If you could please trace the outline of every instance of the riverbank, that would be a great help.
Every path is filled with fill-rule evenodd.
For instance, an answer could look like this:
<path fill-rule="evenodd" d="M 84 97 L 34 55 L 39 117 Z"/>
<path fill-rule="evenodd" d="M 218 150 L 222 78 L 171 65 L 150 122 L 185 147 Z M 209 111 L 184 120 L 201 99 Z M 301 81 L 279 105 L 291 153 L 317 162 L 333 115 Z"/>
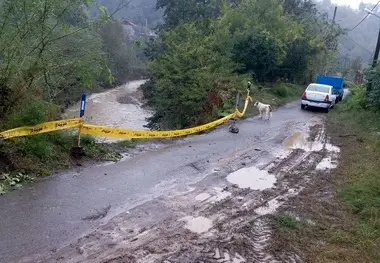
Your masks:
<path fill-rule="evenodd" d="M 138 140 L 127 141 L 117 140 L 110 140 L 88 136 L 82 136 L 81 142 L 85 155 L 79 159 L 71 157 L 71 148 L 76 145 L 77 137 L 76 132 L 65 131 L 26 137 L 22 137 L 4 141 L 0 146 L 0 193 L 20 188 L 24 184 L 31 182 L 36 177 L 44 177 L 63 170 L 81 166 L 91 165 L 95 163 L 112 161 L 116 162 L 135 151 Z M 87 123 L 107 126 L 122 127 L 137 129 L 144 129 L 145 119 L 151 115 L 150 111 L 142 108 L 141 93 L 138 89 L 146 80 L 138 80 L 129 82 L 114 89 L 99 93 L 88 95 L 85 119 Z M 19 115 L 23 118 L 16 118 L 22 127 L 25 118 L 29 120 L 38 119 L 45 121 L 50 120 L 43 114 L 51 112 L 34 106 L 26 115 L 22 111 Z M 79 109 L 79 102 L 67 109 L 61 118 L 77 118 Z M 28 123 L 32 125 L 36 123 Z"/>
<path fill-rule="evenodd" d="M 379 133 L 380 129 L 379 114 L 358 108 L 352 109 L 348 108 L 346 103 L 337 105 L 335 110 L 329 113 L 327 123 L 327 132 L 332 141 L 340 147 L 340 156 L 336 168 L 330 173 L 317 172 L 312 183 L 288 205 L 287 210 L 283 210 L 281 214 L 273 219 L 273 224 L 277 231 L 277 241 L 273 245 L 273 250 L 286 247 L 286 249 L 300 253 L 305 262 L 380 262 L 380 223 L 379 219 L 380 209 L 380 168 L 379 164 L 380 156 L 380 138 Z"/>

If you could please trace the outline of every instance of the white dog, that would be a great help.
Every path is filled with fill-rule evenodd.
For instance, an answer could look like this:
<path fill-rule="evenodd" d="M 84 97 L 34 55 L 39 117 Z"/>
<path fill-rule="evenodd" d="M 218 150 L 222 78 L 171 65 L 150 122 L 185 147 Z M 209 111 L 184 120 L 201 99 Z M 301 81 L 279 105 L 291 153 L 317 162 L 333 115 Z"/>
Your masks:
<path fill-rule="evenodd" d="M 255 102 L 254 105 L 259 110 L 260 114 L 259 118 L 263 119 L 264 115 L 265 114 L 268 120 L 271 118 L 273 109 L 271 105 L 268 104 L 264 104 L 260 102 Z"/>

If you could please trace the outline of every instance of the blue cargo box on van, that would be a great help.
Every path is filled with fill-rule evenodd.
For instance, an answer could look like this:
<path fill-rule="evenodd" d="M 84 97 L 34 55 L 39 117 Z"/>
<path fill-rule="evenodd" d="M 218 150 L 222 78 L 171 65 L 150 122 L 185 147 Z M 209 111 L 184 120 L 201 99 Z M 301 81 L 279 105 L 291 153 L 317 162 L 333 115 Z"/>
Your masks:
<path fill-rule="evenodd" d="M 323 75 L 319 76 L 318 75 L 316 83 L 320 84 L 329 85 L 333 87 L 333 94 L 337 96 L 337 100 L 336 102 L 340 101 L 343 99 L 344 89 L 344 79 L 340 77 L 326 76 L 321 76 Z"/>

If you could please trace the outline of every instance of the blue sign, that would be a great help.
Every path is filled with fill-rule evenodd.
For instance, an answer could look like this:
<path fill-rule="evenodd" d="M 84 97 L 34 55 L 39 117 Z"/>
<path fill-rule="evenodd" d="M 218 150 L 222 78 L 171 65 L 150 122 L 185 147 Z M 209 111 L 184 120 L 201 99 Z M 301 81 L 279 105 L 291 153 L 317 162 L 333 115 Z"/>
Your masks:
<path fill-rule="evenodd" d="M 85 113 L 86 103 L 86 95 L 84 92 L 81 97 L 80 111 L 80 115 L 81 119 L 83 117 Z"/>

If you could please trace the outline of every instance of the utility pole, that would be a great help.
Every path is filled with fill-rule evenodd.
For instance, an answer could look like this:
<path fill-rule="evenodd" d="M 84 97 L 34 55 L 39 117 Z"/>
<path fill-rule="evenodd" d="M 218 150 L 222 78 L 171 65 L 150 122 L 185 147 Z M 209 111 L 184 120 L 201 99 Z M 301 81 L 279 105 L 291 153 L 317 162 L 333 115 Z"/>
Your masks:
<path fill-rule="evenodd" d="M 333 18 L 333 24 L 335 24 L 336 17 L 337 11 L 337 6 L 335 6 Z"/>
<path fill-rule="evenodd" d="M 328 58 L 327 60 L 328 53 L 326 49 L 325 51 L 325 58 L 324 71 L 324 75 L 327 75 L 328 71 Z M 337 12 L 337 6 L 335 6 L 334 11 L 334 13 L 331 27 L 332 27 L 333 30 L 334 28 Z"/>
<path fill-rule="evenodd" d="M 371 68 L 374 69 L 376 67 L 379 56 L 380 48 L 380 30 L 379 28 L 378 40 L 377 38 L 377 43 L 376 47 L 373 61 L 372 66 Z M 370 80 L 367 85 L 367 94 L 372 90 L 372 86 L 373 86 L 372 80 Z"/>
<path fill-rule="evenodd" d="M 375 68 L 376 67 L 379 56 L 380 48 L 380 28 L 379 31 L 377 43 L 375 52 L 373 61 L 372 66 L 372 68 Z"/>

